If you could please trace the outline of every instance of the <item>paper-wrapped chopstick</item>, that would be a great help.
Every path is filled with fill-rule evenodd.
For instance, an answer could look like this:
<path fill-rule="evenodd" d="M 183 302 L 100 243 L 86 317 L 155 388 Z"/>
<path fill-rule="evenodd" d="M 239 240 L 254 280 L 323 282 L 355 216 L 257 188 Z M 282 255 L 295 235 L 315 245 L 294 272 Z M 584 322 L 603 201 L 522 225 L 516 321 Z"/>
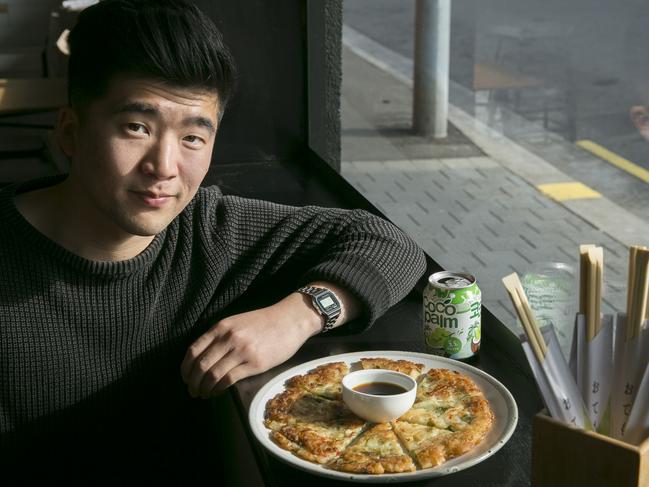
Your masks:
<path fill-rule="evenodd" d="M 638 387 L 638 391 L 644 391 L 640 394 L 636 394 L 624 430 L 623 439 L 629 443 L 638 445 L 649 437 L 649 394 L 646 393 L 649 389 L 649 368 L 645 367 L 644 373 Z"/>
<path fill-rule="evenodd" d="M 615 370 L 615 387 L 613 397 L 613 421 L 612 436 L 629 441 L 636 441 L 643 431 L 643 424 L 649 423 L 649 412 L 646 404 L 647 382 L 643 378 L 648 374 L 647 367 L 649 352 L 649 332 L 646 328 L 647 305 L 649 290 L 649 249 L 635 246 L 630 249 L 627 303 L 627 314 L 618 316 L 618 321 L 620 328 L 616 334 L 615 354 L 614 358 Z"/>
<path fill-rule="evenodd" d="M 627 424 L 631 413 L 636 406 L 641 408 L 641 402 L 635 403 L 638 397 L 647 395 L 647 390 L 642 388 L 643 375 L 647 375 L 647 358 L 649 354 L 649 333 L 646 329 L 642 330 L 639 335 L 627 340 L 624 338 L 628 332 L 626 324 L 626 316 L 622 313 L 618 318 L 618 329 L 616 334 L 614 358 L 615 372 L 615 385 L 613 393 L 613 410 L 612 419 L 613 423 L 611 436 L 620 439 L 625 439 L 636 425 Z M 645 409 L 643 413 L 636 413 L 647 415 L 649 411 Z"/>
<path fill-rule="evenodd" d="M 586 327 L 586 317 L 588 313 L 589 305 L 589 281 L 590 265 L 588 257 L 588 250 L 596 246 L 589 244 L 584 244 L 579 247 L 580 254 L 579 279 L 579 300 L 578 313 L 575 322 L 569 359 L 569 365 L 573 376 L 577 381 L 579 376 L 578 365 L 578 345 L 579 339 L 578 332 L 581 326 Z M 578 325 L 580 319 L 584 319 L 584 325 Z"/>
<path fill-rule="evenodd" d="M 613 341 L 615 321 L 612 315 L 601 316 L 601 302 L 603 282 L 603 248 L 592 245 L 581 245 L 580 250 L 580 311 L 576 317 L 570 361 L 572 371 L 588 411 L 589 418 L 594 428 L 601 433 L 607 434 L 610 430 L 611 392 L 613 377 L 612 357 L 613 353 Z"/>
<path fill-rule="evenodd" d="M 522 344 L 543 399 L 549 412 L 553 417 L 580 428 L 591 429 L 582 398 L 575 381 L 562 354 L 552 325 L 545 327 L 542 332 L 539 328 L 529 304 L 518 275 L 515 273 L 503 278 L 504 284 L 525 331 L 525 335 L 521 336 Z"/>
<path fill-rule="evenodd" d="M 575 336 L 577 340 L 577 382 L 588 411 L 589 418 L 595 430 L 603 434 L 609 434 L 610 430 L 611 400 L 611 392 L 613 385 L 613 340 L 615 328 L 615 317 L 611 315 L 605 315 L 601 317 L 601 328 L 590 340 L 584 315 L 579 314 L 577 318 Z"/>

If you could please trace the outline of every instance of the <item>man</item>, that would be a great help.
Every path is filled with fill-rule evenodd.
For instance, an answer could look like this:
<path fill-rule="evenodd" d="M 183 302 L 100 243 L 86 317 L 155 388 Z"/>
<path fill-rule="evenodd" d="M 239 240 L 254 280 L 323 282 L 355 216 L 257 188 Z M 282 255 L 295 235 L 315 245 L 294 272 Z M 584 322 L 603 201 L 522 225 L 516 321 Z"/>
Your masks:
<path fill-rule="evenodd" d="M 72 162 L 68 176 L 9 186 L 0 192 L 0 210 L 4 223 L 0 240 L 0 427 L 3 463 L 24 481 L 48 465 L 47 476 L 78 480 L 76 473 L 91 469 L 90 485 L 112 477 L 129 484 L 133 468 L 149 480 L 156 476 L 169 482 L 218 476 L 217 459 L 209 452 L 211 432 L 196 398 L 216 396 L 237 381 L 264 371 L 290 358 L 309 337 L 356 318 L 357 329 L 365 327 L 409 291 L 424 269 L 423 255 L 413 242 L 388 223 L 365 212 L 306 207 L 298 208 L 222 195 L 217 187 L 198 189 L 208 169 L 218 127 L 235 82 L 233 62 L 215 26 L 194 7 L 181 0 L 109 0 L 84 10 L 70 35 L 69 106 L 61 111 L 58 127 L 60 145 Z M 292 289 L 281 300 L 260 309 L 227 315 L 230 306 L 249 289 L 272 289 L 277 276 L 295 275 Z"/>

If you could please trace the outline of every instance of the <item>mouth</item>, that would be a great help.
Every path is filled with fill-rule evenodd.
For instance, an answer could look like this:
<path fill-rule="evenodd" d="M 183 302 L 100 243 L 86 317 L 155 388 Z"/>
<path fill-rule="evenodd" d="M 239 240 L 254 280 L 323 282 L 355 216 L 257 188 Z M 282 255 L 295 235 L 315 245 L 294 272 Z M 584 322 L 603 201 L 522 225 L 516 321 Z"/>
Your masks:
<path fill-rule="evenodd" d="M 175 198 L 175 195 L 165 193 L 149 191 L 132 191 L 131 193 L 135 195 L 138 199 L 146 205 L 146 206 L 154 208 L 161 207 L 165 205 Z"/>

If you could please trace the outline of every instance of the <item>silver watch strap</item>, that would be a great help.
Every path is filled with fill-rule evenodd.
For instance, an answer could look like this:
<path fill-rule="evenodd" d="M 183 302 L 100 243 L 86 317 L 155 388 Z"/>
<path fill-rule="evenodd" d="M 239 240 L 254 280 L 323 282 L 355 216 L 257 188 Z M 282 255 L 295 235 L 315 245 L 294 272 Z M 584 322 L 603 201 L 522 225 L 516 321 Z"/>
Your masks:
<path fill-rule="evenodd" d="M 338 309 L 329 314 L 323 312 L 315 302 L 313 304 L 317 311 L 326 319 L 321 332 L 326 332 L 332 329 L 342 311 L 342 306 L 339 299 L 331 290 L 314 286 L 305 286 L 297 290 L 300 292 L 309 295 L 314 302 L 321 294 L 332 294 L 338 303 Z"/>

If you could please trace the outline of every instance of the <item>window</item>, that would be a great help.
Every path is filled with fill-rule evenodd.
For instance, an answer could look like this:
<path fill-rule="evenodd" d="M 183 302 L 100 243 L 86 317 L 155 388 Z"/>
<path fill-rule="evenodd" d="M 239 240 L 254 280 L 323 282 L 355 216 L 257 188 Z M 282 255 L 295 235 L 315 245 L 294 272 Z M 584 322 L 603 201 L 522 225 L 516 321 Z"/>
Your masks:
<path fill-rule="evenodd" d="M 649 135 L 649 54 L 649 11 L 640 2 L 496 0 L 451 2 L 448 137 L 438 140 L 416 134 L 412 128 L 415 0 L 344 0 L 342 111 L 342 174 L 360 191 L 409 234 L 443 267 L 475 274 L 483 293 L 483 304 L 515 332 L 521 330 L 500 278 L 515 271 L 523 279 L 540 321 L 554 321 L 564 350 L 569 346 L 576 302 L 579 244 L 603 245 L 605 266 L 603 308 L 605 312 L 624 311 L 626 304 L 626 279 L 629 245 L 649 243 L 649 162 L 647 142 Z"/>

